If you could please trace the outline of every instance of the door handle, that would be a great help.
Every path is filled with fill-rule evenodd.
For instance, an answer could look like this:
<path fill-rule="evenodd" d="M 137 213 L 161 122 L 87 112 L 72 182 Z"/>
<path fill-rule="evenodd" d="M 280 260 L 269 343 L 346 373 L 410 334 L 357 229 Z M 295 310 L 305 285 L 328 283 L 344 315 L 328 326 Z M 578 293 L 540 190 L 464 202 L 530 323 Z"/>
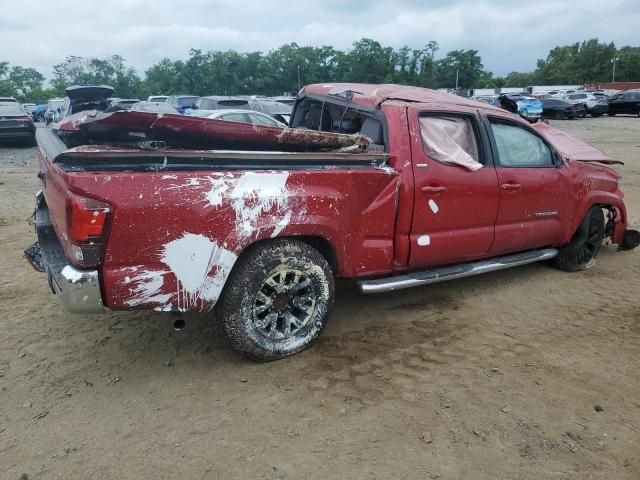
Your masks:
<path fill-rule="evenodd" d="M 421 188 L 422 193 L 434 194 L 438 194 L 447 192 L 448 188 L 444 186 L 436 185 L 438 186 L 425 186 Z"/>
<path fill-rule="evenodd" d="M 506 183 L 501 185 L 501 188 L 506 191 L 514 191 L 522 189 L 522 185 L 517 183 Z"/>

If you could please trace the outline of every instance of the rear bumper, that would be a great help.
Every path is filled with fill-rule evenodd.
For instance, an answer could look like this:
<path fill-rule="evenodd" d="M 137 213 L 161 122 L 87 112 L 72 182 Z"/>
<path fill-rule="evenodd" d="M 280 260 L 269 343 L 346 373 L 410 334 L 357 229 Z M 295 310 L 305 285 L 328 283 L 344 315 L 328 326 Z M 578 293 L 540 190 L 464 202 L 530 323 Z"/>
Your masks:
<path fill-rule="evenodd" d="M 39 194 L 35 213 L 37 242 L 25 250 L 25 255 L 33 267 L 46 273 L 51 289 L 68 312 L 81 314 L 102 313 L 106 310 L 103 304 L 98 271 L 93 269 L 88 270 L 78 269 L 68 262 L 50 221 L 47 207 L 41 194 Z"/>
<path fill-rule="evenodd" d="M 0 128 L 0 139 L 17 139 L 30 138 L 34 137 L 35 133 L 35 128 L 19 127 L 13 128 Z"/>

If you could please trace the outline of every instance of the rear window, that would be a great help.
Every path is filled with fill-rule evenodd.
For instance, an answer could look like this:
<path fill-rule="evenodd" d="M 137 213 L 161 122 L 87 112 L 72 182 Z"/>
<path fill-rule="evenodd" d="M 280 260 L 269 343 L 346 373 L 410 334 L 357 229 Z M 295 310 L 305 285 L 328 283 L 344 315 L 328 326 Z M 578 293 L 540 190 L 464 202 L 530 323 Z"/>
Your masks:
<path fill-rule="evenodd" d="M 9 102 L 5 103 L 0 103 L 0 115 L 18 115 L 25 114 L 25 113 L 19 103 L 13 102 Z"/>
<path fill-rule="evenodd" d="M 177 104 L 181 106 L 189 106 L 193 105 L 195 101 L 198 97 L 192 96 L 194 97 L 181 97 L 177 98 Z"/>
<path fill-rule="evenodd" d="M 244 100 L 220 100 L 218 103 L 220 107 L 229 108 L 235 108 L 248 107 L 248 101 Z"/>

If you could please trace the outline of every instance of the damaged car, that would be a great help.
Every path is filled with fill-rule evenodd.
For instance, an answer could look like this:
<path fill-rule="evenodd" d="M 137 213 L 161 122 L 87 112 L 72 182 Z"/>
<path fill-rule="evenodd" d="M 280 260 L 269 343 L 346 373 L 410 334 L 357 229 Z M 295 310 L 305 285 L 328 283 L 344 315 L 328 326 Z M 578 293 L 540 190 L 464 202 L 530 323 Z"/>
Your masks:
<path fill-rule="evenodd" d="M 186 312 L 209 312 L 220 320 L 234 350 L 255 360 L 274 360 L 293 355 L 310 346 L 327 324 L 335 301 L 335 280 L 341 278 L 354 279 L 363 294 L 389 292 L 543 261 L 569 273 L 593 268 L 605 238 L 623 252 L 640 244 L 640 234 L 630 228 L 614 158 L 546 124 L 532 124 L 499 108 L 432 90 L 397 85 L 319 84 L 304 87 L 295 100 L 289 128 L 138 111 L 72 115 L 52 128 L 37 130 L 40 187 L 34 213 L 37 241 L 24 252 L 34 267 L 44 273 L 54 293 L 69 312 L 87 314 L 109 311 L 146 310 L 170 313 L 181 327 Z"/>

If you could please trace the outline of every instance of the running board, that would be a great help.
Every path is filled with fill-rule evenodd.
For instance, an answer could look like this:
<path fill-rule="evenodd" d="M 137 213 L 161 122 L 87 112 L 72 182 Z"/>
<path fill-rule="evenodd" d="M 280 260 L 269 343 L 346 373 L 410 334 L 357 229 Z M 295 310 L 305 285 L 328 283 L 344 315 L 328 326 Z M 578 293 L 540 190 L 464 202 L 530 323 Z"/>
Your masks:
<path fill-rule="evenodd" d="M 471 263 L 461 264 L 434 269 L 414 272 L 403 275 L 358 281 L 360 291 L 364 294 L 379 293 L 392 291 L 446 281 L 519 266 L 551 259 L 558 255 L 558 250 L 551 248 L 520 253 Z"/>

